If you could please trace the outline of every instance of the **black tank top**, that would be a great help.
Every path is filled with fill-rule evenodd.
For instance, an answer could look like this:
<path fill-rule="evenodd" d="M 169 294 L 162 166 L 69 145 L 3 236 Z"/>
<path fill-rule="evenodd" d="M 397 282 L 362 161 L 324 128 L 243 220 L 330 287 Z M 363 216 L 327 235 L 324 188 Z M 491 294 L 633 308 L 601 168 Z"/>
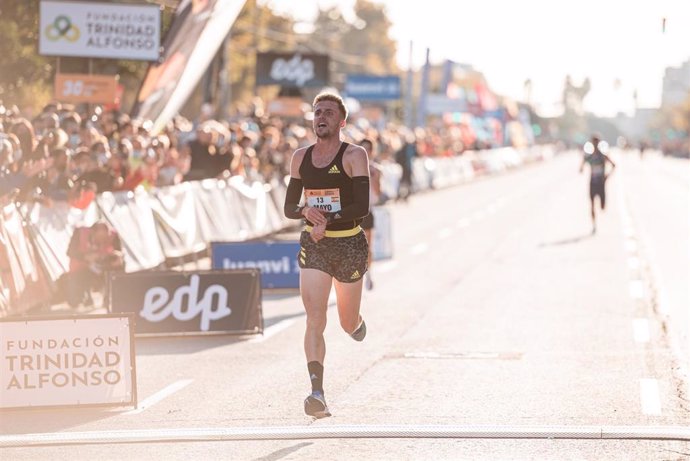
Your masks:
<path fill-rule="evenodd" d="M 327 212 L 337 212 L 350 205 L 354 202 L 353 191 L 353 179 L 346 174 L 343 165 L 343 155 L 349 144 L 343 141 L 340 148 L 331 163 L 322 168 L 314 167 L 312 159 L 313 145 L 308 148 L 299 169 L 302 180 L 307 205 L 321 209 Z M 360 219 L 334 223 L 327 226 L 327 230 L 342 230 L 354 228 L 361 223 Z M 313 225 L 308 220 L 306 224 Z"/>

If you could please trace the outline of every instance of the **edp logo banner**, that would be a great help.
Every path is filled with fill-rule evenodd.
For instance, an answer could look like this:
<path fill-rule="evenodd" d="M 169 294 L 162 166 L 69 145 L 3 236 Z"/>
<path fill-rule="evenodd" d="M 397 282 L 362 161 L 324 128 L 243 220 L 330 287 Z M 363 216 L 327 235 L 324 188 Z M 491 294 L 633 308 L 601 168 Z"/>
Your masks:
<path fill-rule="evenodd" d="M 225 271 L 200 271 L 188 273 L 174 271 L 121 274 L 113 274 L 111 281 L 111 309 L 115 312 L 134 312 L 136 319 L 136 334 L 163 334 L 216 332 L 239 333 L 260 333 L 263 329 L 263 321 L 261 303 L 260 272 L 256 269 Z"/>
<path fill-rule="evenodd" d="M 255 268 L 261 270 L 261 280 L 262 288 L 299 288 L 299 269 L 297 258 L 300 247 L 299 242 L 270 241 L 272 242 L 211 242 L 212 265 L 213 269 L 240 269 Z"/>

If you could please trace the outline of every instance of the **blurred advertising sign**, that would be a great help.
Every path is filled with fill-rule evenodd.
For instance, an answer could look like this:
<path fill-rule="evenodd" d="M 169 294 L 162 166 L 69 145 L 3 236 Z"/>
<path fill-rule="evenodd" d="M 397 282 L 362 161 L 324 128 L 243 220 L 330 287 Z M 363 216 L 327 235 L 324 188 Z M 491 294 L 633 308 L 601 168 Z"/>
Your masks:
<path fill-rule="evenodd" d="M 154 61 L 158 59 L 160 50 L 161 8 L 157 5 L 140 5 L 128 4 L 41 0 L 40 5 L 39 32 L 39 54 L 53 56 L 67 56 Z"/>
<path fill-rule="evenodd" d="M 392 225 L 390 212 L 386 207 L 376 206 L 371 208 L 371 213 L 373 214 L 375 226 L 373 234 L 372 256 L 374 260 L 380 260 L 391 259 L 393 255 Z"/>
<path fill-rule="evenodd" d="M 109 104 L 114 103 L 117 97 L 118 76 L 106 75 L 72 74 L 56 74 L 55 79 L 55 99 L 62 102 L 79 103 Z"/>
<path fill-rule="evenodd" d="M 273 241 L 269 242 L 211 242 L 212 268 L 217 269 L 238 269 L 255 268 L 261 270 L 261 282 L 262 288 L 299 288 L 299 268 L 297 260 L 297 255 L 300 250 L 300 242 L 288 242 Z"/>
<path fill-rule="evenodd" d="M 111 280 L 111 311 L 116 312 L 134 312 L 137 317 L 137 334 L 152 335 L 219 333 L 236 333 L 240 334 L 259 333 L 263 331 L 263 323 L 260 282 L 261 274 L 257 268 L 244 270 L 213 270 L 190 272 L 167 271 L 113 274 Z"/>
<path fill-rule="evenodd" d="M 227 36 L 246 0 L 180 0 L 171 25 L 165 36 L 163 47 L 164 53 L 159 63 L 151 64 L 137 96 L 132 113 L 135 117 L 153 121 L 152 134 L 158 134 L 186 102 Z"/>
<path fill-rule="evenodd" d="M 401 81 L 399 76 L 392 76 L 355 75 L 349 74 L 346 79 L 344 93 L 349 97 L 362 101 L 398 100 L 401 96 Z"/>
<path fill-rule="evenodd" d="M 303 117 L 305 112 L 303 109 L 304 103 L 301 97 L 278 97 L 267 104 L 267 111 L 270 115 L 288 117 Z"/>
<path fill-rule="evenodd" d="M 88 405 L 136 405 L 136 376 L 134 346 L 132 327 L 133 317 L 126 314 L 90 314 L 78 316 L 5 318 L 0 320 L 0 408 Z"/>
<path fill-rule="evenodd" d="M 328 84 L 329 76 L 328 66 L 329 62 L 329 56 L 322 54 L 282 53 L 269 52 L 267 53 L 258 53 L 257 57 L 256 72 L 257 85 L 281 85 L 285 87 L 320 87 Z"/>
<path fill-rule="evenodd" d="M 426 96 L 426 110 L 427 114 L 438 115 L 446 113 L 461 112 L 468 112 L 468 106 L 465 99 L 458 99 L 450 98 L 444 94 L 431 93 Z"/>

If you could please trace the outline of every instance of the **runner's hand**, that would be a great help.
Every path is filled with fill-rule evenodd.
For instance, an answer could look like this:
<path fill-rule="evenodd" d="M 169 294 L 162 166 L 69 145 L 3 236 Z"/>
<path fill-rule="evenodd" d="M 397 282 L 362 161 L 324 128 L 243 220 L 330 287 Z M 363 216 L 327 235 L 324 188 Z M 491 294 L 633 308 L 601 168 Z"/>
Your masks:
<path fill-rule="evenodd" d="M 312 207 L 305 207 L 302 213 L 305 218 L 316 226 L 322 225 L 325 227 L 327 221 L 325 217 L 320 210 Z"/>
<path fill-rule="evenodd" d="M 324 224 L 314 226 L 312 230 L 310 235 L 312 239 L 315 243 L 317 243 L 322 239 L 325 237 L 326 226 L 325 222 Z"/>

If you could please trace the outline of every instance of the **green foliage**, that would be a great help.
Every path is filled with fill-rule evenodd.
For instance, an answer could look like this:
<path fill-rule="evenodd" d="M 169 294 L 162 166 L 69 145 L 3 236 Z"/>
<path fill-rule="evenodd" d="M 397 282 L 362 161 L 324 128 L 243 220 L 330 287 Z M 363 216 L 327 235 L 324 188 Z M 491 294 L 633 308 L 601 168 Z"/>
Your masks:
<path fill-rule="evenodd" d="M 226 67 L 233 103 L 249 103 L 256 94 L 255 81 L 256 51 L 292 51 L 297 50 L 327 53 L 331 56 L 333 85 L 342 85 L 346 73 L 386 74 L 399 72 L 395 62 L 396 44 L 389 36 L 391 24 L 383 7 L 368 0 L 357 0 L 355 7 L 356 20 L 347 22 L 337 7 L 320 11 L 314 25 L 314 34 L 298 34 L 294 32 L 295 20 L 275 14 L 268 5 L 248 0 L 233 26 L 228 43 Z M 0 99 L 7 104 L 16 104 L 23 107 L 33 106 L 36 111 L 51 99 L 58 58 L 38 55 L 38 30 L 39 0 L 22 0 L 0 2 L 0 54 L 3 58 L 0 64 Z M 60 72 L 67 72 L 118 75 L 125 88 L 123 108 L 127 109 L 131 104 L 148 68 L 148 63 L 140 61 L 91 59 L 70 57 L 60 59 Z M 157 0 L 166 6 L 163 15 L 163 35 L 168 30 L 177 2 Z M 260 95 L 265 96 L 276 89 L 260 88 Z M 131 3 L 142 3 L 136 0 Z"/>

